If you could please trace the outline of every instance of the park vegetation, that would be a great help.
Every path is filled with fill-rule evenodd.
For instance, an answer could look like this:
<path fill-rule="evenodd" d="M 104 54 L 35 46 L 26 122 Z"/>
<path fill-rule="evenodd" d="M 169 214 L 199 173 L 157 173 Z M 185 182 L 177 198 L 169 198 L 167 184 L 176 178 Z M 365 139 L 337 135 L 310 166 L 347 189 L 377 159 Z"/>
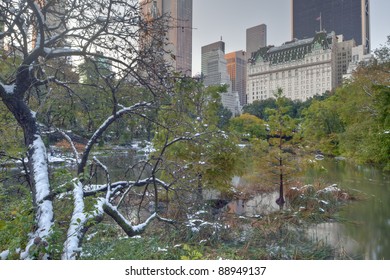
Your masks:
<path fill-rule="evenodd" d="M 204 87 L 200 78 L 191 78 L 175 72 L 163 57 L 172 55 L 164 50 L 165 36 L 171 26 L 169 17 L 144 18 L 140 1 L 48 1 L 42 5 L 33 0 L 22 2 L 9 0 L 0 3 L 0 42 L 4 42 L 4 48 L 0 50 L 0 254 L 1 259 L 156 259 L 265 258 L 326 259 L 335 257 L 331 248 L 308 241 L 291 228 L 300 226 L 303 220 L 320 221 L 332 218 L 342 202 L 355 196 L 335 187 L 326 189 L 319 185 L 302 186 L 299 180 L 314 154 L 345 157 L 355 162 L 375 165 L 390 170 L 390 39 L 376 54 L 376 59 L 369 65 L 359 67 L 350 80 L 336 90 L 303 102 L 288 100 L 280 89 L 272 99 L 255 102 L 244 107 L 244 114 L 234 118 L 221 104 L 220 94 L 226 90 L 225 86 Z M 229 200 L 275 191 L 279 193 L 275 203 L 282 209 L 267 216 L 245 217 L 226 215 L 221 210 Z M 233 176 L 240 176 L 254 182 L 251 186 L 232 186 Z M 116 150 L 124 150 L 132 156 L 123 160 L 116 158 Z M 115 161 L 122 171 L 118 176 L 109 164 L 107 159 Z M 55 156 L 67 157 L 67 161 L 56 166 L 51 162 Z M 131 148 L 134 142 L 149 150 L 145 153 Z M 326 199 L 326 206 L 318 204 Z"/>

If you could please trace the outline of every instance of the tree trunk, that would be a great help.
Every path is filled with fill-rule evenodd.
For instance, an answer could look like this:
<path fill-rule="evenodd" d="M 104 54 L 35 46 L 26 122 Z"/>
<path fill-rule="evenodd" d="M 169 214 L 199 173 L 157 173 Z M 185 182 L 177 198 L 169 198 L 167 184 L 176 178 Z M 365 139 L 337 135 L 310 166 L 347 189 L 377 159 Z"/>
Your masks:
<path fill-rule="evenodd" d="M 284 166 L 282 154 L 283 152 L 283 141 L 282 134 L 280 131 L 279 136 L 279 154 L 280 152 L 279 159 L 279 197 L 276 201 L 276 202 L 280 207 L 282 210 L 284 203 L 285 205 L 284 194 L 284 177 L 283 168 Z"/>

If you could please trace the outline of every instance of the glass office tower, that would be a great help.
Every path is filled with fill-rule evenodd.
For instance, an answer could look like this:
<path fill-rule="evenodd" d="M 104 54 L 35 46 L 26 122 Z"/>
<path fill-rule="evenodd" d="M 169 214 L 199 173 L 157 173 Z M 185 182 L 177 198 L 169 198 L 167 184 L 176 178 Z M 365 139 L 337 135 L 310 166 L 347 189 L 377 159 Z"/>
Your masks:
<path fill-rule="evenodd" d="M 370 7 L 369 0 L 291 0 L 292 24 L 292 39 L 296 38 L 301 39 L 310 38 L 314 36 L 316 32 L 324 30 L 328 32 L 334 31 L 339 35 L 343 35 L 345 40 L 355 39 L 357 45 L 364 45 L 366 53 L 370 52 Z"/>

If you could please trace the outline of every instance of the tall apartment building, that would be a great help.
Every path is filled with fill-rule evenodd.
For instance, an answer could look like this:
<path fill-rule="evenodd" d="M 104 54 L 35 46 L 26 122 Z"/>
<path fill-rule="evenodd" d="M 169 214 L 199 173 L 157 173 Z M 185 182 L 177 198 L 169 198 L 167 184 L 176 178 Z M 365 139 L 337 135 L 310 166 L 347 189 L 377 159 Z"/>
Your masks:
<path fill-rule="evenodd" d="M 314 33 L 322 30 L 330 32 L 334 31 L 338 35 L 343 33 L 345 40 L 355 39 L 357 45 L 364 45 L 366 54 L 370 52 L 370 0 L 291 0 L 292 24 L 292 38 L 303 39 L 312 37 Z"/>
<path fill-rule="evenodd" d="M 265 24 L 261 24 L 247 29 L 246 32 L 246 50 L 247 58 L 249 59 L 253 53 L 257 51 L 259 49 L 266 46 L 267 44 L 267 27 Z"/>
<path fill-rule="evenodd" d="M 238 92 L 239 97 L 240 101 L 240 105 L 243 106 L 247 103 L 246 96 L 246 84 L 247 62 L 246 55 L 245 51 L 240 51 L 229 53 L 224 56 L 227 62 L 227 70 L 230 77 L 233 92 Z"/>
<path fill-rule="evenodd" d="M 167 44 L 165 50 L 170 53 L 164 57 L 178 72 L 191 76 L 192 70 L 192 32 L 193 10 L 193 0 L 140 0 L 144 14 L 148 14 L 148 16 L 156 17 L 164 15 L 170 17 L 170 27 L 167 36 Z"/>
<path fill-rule="evenodd" d="M 221 97 L 222 105 L 233 113 L 233 115 L 238 115 L 241 113 L 241 109 L 238 92 L 232 91 L 232 84 L 227 69 L 227 62 L 225 58 L 225 44 L 222 40 L 202 47 L 201 52 L 202 59 L 201 68 L 203 81 L 205 86 L 219 85 L 223 84 L 228 86 L 227 92 L 221 93 Z"/>
<path fill-rule="evenodd" d="M 333 89 L 342 83 L 342 75 L 346 73 L 348 65 L 352 57 L 352 49 L 355 45 L 354 40 L 342 41 L 342 35 L 339 39 L 335 33 L 318 32 L 311 38 L 300 40 L 294 40 L 277 47 L 266 47 L 259 50 L 252 57 L 248 66 L 247 95 L 248 103 L 273 97 L 278 88 L 282 89 L 286 97 L 295 100 L 305 100 L 313 96 L 322 94 Z"/>

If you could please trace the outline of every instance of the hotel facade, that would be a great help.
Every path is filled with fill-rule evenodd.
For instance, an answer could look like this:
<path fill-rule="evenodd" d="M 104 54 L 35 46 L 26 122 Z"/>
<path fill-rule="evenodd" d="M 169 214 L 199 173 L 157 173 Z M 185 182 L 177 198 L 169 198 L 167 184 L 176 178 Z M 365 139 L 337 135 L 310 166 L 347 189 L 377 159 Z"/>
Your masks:
<path fill-rule="evenodd" d="M 314 37 L 301 40 L 294 40 L 277 47 L 270 46 L 262 48 L 255 52 L 248 63 L 247 77 L 247 102 L 251 103 L 256 100 L 264 100 L 273 97 L 279 87 L 283 90 L 285 96 L 293 100 L 306 100 L 316 95 L 321 95 L 326 92 L 334 89 L 342 83 L 342 77 L 347 71 L 348 65 L 351 61 L 352 57 L 352 48 L 356 45 L 354 40 L 343 41 L 343 36 L 336 36 L 336 33 L 317 32 Z"/>

